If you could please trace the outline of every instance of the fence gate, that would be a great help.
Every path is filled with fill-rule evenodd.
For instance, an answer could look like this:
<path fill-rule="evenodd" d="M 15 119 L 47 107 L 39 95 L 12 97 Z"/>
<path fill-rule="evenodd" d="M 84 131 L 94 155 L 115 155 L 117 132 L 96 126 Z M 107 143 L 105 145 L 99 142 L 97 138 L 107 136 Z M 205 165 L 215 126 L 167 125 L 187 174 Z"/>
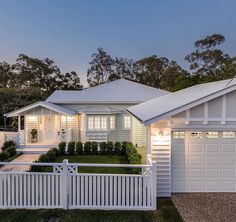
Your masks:
<path fill-rule="evenodd" d="M 63 163 L 34 163 L 31 165 L 46 166 L 52 166 L 54 171 L 50 173 L 32 172 L 0 172 L 0 209 L 14 209 L 21 208 L 30 209 L 49 208 L 78 209 L 104 209 L 121 210 L 152 210 L 156 209 L 156 167 L 154 163 L 147 165 L 110 164 L 69 164 L 67 160 L 64 160 Z M 143 174 L 90 174 L 78 173 L 78 166 L 99 167 L 118 167 L 141 168 Z M 0 163 L 0 165 L 27 165 L 30 163 Z"/>

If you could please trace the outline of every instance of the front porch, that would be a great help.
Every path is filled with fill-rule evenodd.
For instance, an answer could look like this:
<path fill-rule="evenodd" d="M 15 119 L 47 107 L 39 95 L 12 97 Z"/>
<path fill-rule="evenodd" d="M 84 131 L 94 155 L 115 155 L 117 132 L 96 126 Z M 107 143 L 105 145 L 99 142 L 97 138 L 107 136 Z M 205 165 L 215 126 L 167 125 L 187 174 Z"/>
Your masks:
<path fill-rule="evenodd" d="M 26 149 L 37 148 L 44 149 L 52 147 L 57 145 L 61 142 L 78 141 L 79 127 L 79 115 L 68 109 L 56 105 L 43 102 L 39 102 L 39 103 L 28 106 L 10 113 L 6 114 L 6 117 L 18 117 L 18 132 L 4 132 L 4 141 L 13 140 L 17 143 L 17 148 Z"/>

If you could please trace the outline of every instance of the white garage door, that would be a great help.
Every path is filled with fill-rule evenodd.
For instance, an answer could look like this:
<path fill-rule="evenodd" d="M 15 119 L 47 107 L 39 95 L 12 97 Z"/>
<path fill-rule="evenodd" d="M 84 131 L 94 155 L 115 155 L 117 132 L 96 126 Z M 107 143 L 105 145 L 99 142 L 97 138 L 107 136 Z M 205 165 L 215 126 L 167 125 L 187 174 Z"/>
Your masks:
<path fill-rule="evenodd" d="M 172 192 L 236 192 L 236 143 L 235 132 L 202 132 L 193 131 L 189 132 L 172 132 L 172 157 Z"/>

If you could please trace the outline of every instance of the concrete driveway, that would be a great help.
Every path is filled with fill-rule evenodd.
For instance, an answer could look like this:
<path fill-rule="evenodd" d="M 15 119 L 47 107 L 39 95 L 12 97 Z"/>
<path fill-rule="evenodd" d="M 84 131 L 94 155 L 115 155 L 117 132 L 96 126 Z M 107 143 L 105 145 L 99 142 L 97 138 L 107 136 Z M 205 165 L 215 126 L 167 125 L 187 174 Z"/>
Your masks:
<path fill-rule="evenodd" d="M 7 165 L 0 167 L 0 171 L 9 172 L 9 171 L 16 172 L 21 172 L 28 171 L 30 167 L 30 165 Z M 21 155 L 12 161 L 10 162 L 27 162 L 31 163 L 39 158 L 40 154 L 25 154 Z"/>
<path fill-rule="evenodd" d="M 187 194 L 173 194 L 172 199 L 174 203 L 185 222 L 236 222 L 236 193 L 189 193 Z"/>

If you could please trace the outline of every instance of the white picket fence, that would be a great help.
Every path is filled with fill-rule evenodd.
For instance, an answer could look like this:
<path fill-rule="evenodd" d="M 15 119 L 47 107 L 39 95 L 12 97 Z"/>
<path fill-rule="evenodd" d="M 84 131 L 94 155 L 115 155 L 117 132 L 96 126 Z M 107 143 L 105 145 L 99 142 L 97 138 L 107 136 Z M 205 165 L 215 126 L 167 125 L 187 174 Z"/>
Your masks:
<path fill-rule="evenodd" d="M 92 209 L 115 210 L 156 210 L 156 167 L 155 163 L 144 165 L 112 164 L 70 164 L 65 159 L 62 164 L 54 163 L 35 163 L 31 165 L 40 166 L 53 166 L 53 172 L 46 173 L 36 172 L 0 172 L 0 209 L 14 209 L 23 208 L 28 209 L 51 208 L 76 209 Z M 92 174 L 78 173 L 77 169 L 82 166 L 93 167 L 117 167 L 142 168 L 142 174 Z M 1 161 L 0 165 L 27 165 L 30 163 L 2 163 Z"/>

